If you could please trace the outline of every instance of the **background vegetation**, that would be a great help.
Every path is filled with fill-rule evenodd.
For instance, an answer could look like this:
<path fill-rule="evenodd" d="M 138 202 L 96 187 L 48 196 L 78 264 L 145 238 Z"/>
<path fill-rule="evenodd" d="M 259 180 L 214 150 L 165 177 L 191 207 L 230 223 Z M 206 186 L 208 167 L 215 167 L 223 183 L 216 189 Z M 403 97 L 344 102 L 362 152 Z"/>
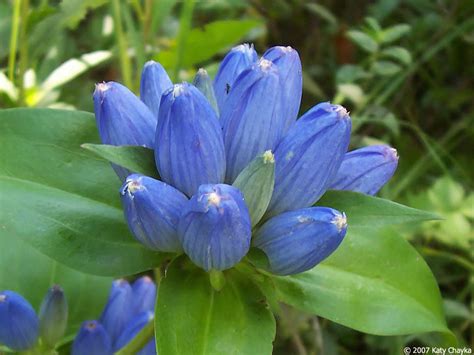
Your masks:
<path fill-rule="evenodd" d="M 474 206 L 472 157 L 474 150 L 474 2 L 470 0 L 381 0 L 373 1 L 233 0 L 185 1 L 163 0 L 73 0 L 53 1 L 12 0 L 0 2 L 0 107 L 56 107 L 92 111 L 92 92 L 96 81 L 116 80 L 122 82 L 137 92 L 142 65 L 149 59 L 158 60 L 166 67 L 174 81 L 191 80 L 198 67 L 204 67 L 213 75 L 226 50 L 241 42 L 252 42 L 260 53 L 272 45 L 290 45 L 299 51 L 303 63 L 304 87 L 302 113 L 317 102 L 330 100 L 344 105 L 350 110 L 354 125 L 353 148 L 381 140 L 397 148 L 400 156 L 399 168 L 393 180 L 382 192 L 382 196 L 419 208 L 434 211 L 445 219 L 439 222 L 430 222 L 420 227 L 404 226 L 402 232 L 417 248 L 432 269 L 440 286 L 449 325 L 458 337 L 461 346 L 474 347 L 473 312 L 473 232 Z M 382 337 L 365 335 L 323 319 L 286 309 L 279 319 L 275 354 L 316 354 L 389 353 L 398 354 L 404 345 L 437 345 L 433 337 Z"/>

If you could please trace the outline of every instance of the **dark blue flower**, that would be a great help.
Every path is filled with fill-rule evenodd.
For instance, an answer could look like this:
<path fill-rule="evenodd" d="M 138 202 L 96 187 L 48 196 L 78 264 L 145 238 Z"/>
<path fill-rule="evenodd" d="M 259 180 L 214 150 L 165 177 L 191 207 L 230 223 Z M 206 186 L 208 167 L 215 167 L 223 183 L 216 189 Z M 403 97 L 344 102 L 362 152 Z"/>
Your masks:
<path fill-rule="evenodd" d="M 252 64 L 258 60 L 258 56 L 253 47 L 253 45 L 246 44 L 242 44 L 233 48 L 224 58 L 220 65 L 214 81 L 214 89 L 220 113 L 221 112 L 227 99 L 229 93 L 233 88 L 235 80 L 241 72 L 248 68 Z"/>
<path fill-rule="evenodd" d="M 351 122 L 346 110 L 342 106 L 325 103 L 321 103 L 310 110 L 300 118 L 278 145 L 274 152 L 275 158 L 275 185 L 271 201 L 266 215 L 274 215 L 287 211 L 311 206 L 318 200 L 327 189 L 340 166 L 349 145 L 351 126 Z"/>
<path fill-rule="evenodd" d="M 39 323 L 38 318 L 34 310 L 27 300 L 20 295 L 12 291 L 6 290 L 0 292 L 0 344 L 4 344 L 12 350 L 23 351 L 34 347 L 38 339 L 39 327 Z"/>
<path fill-rule="evenodd" d="M 114 351 L 117 351 L 125 346 L 154 318 L 154 313 L 150 311 L 146 311 L 141 313 L 136 316 L 130 321 L 117 339 L 114 347 Z M 155 347 L 155 342 L 154 337 L 144 348 L 140 350 L 139 354 L 156 354 Z M 153 344 L 152 353 L 149 352 L 149 343 Z"/>
<path fill-rule="evenodd" d="M 398 164 L 398 158 L 397 151 L 389 146 L 385 145 L 375 145 L 358 149 L 345 154 L 344 159 L 336 175 L 333 179 L 330 188 L 336 190 L 349 190 L 374 195 L 388 182 L 395 172 Z"/>
<path fill-rule="evenodd" d="M 181 211 L 187 200 L 186 196 L 171 186 L 158 180 L 138 174 L 128 176 L 120 191 L 125 216 L 129 227 L 136 239 L 151 249 L 159 251 L 170 252 L 180 252 L 182 249 L 178 239 L 176 229 Z"/>
<path fill-rule="evenodd" d="M 143 276 L 135 281 L 132 286 L 133 295 L 132 302 L 132 308 L 135 315 L 142 313 L 146 311 L 154 311 L 156 298 L 157 289 L 155 284 L 151 278 L 147 276 Z"/>
<path fill-rule="evenodd" d="M 259 229 L 253 240 L 253 245 L 263 250 L 267 256 L 270 264 L 270 271 L 279 275 L 287 275 L 299 273 L 312 268 L 330 255 L 339 245 L 345 236 L 347 225 L 345 215 L 333 209 L 322 207 L 313 207 L 284 213 L 270 219 Z"/>
<path fill-rule="evenodd" d="M 302 68 L 300 59 L 298 53 L 292 47 L 276 46 L 269 49 L 264 53 L 263 58 L 272 61 L 278 68 L 280 79 L 280 84 L 282 87 L 282 102 L 281 109 L 283 112 L 283 116 L 285 119 L 285 131 L 294 123 L 298 115 L 301 101 L 302 91 Z"/>
<path fill-rule="evenodd" d="M 257 156 L 262 154 L 267 150 L 273 150 L 276 144 L 282 136 L 284 132 L 285 118 L 281 109 L 282 94 L 277 67 L 270 61 L 263 59 L 256 64 L 242 72 L 237 78 L 225 104 L 221 111 L 221 122 L 224 134 L 225 151 L 227 164 L 226 177 L 226 183 L 232 183 L 240 172 Z"/>
<path fill-rule="evenodd" d="M 160 175 L 164 181 L 190 196 L 194 194 L 201 184 L 222 182 L 225 174 L 225 160 L 223 139 L 220 126 L 216 114 L 202 93 L 192 85 L 185 83 L 175 85 L 163 95 L 160 109 L 156 134 L 155 158 Z"/>
<path fill-rule="evenodd" d="M 129 283 L 123 279 L 118 279 L 113 282 L 109 295 L 108 301 L 100 318 L 100 322 L 103 326 L 110 338 L 113 346 L 114 343 L 132 317 L 133 316 L 132 307 L 132 297 L 133 299 L 132 289 Z"/>
<path fill-rule="evenodd" d="M 113 355 L 111 340 L 105 328 L 98 322 L 94 320 L 83 322 L 78 334 L 75 339 L 72 346 L 72 355 Z"/>
<path fill-rule="evenodd" d="M 53 348 L 57 342 L 64 336 L 67 327 L 68 311 L 68 304 L 63 289 L 58 285 L 53 285 L 48 291 L 40 307 L 39 315 L 40 323 L 40 333 L 42 342 Z"/>
<path fill-rule="evenodd" d="M 173 85 L 165 70 L 160 63 L 153 61 L 148 61 L 144 66 L 141 77 L 140 88 L 140 98 L 150 110 L 157 119 L 158 116 L 159 108 L 162 94 Z"/>
<path fill-rule="evenodd" d="M 247 253 L 250 245 L 251 231 L 250 217 L 241 192 L 237 189 L 231 186 L 223 184 L 205 185 L 200 186 L 197 194 L 192 197 L 185 207 L 178 226 L 178 233 L 185 252 L 193 262 L 207 271 L 212 269 L 221 270 L 228 269 L 240 261 Z"/>

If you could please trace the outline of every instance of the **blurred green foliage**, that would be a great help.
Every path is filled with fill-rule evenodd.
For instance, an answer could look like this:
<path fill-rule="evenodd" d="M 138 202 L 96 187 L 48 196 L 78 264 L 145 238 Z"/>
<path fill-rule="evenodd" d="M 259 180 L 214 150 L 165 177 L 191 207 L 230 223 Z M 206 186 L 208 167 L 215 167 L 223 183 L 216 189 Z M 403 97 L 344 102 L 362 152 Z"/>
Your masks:
<path fill-rule="evenodd" d="M 260 53 L 270 46 L 279 44 L 292 46 L 299 51 L 303 63 L 304 91 L 301 113 L 318 102 L 330 100 L 348 106 L 354 123 L 353 148 L 381 139 L 397 148 L 400 156 L 399 168 L 393 180 L 382 192 L 382 196 L 438 213 L 444 220 L 424 224 L 420 227 L 405 226 L 403 232 L 424 256 L 437 277 L 445 302 L 445 310 L 450 327 L 457 334 L 460 346 L 473 346 L 473 231 L 474 207 L 472 158 L 474 150 L 474 2 L 470 0 L 370 0 L 354 1 L 330 0 L 210 0 L 206 1 L 146 0 L 61 0 L 9 0 L 0 3 L 0 108 L 21 106 L 62 107 L 92 111 L 91 93 L 97 80 L 119 80 L 137 92 L 141 68 L 148 59 L 160 60 L 176 81 L 190 81 L 199 67 L 205 67 L 212 77 L 225 51 L 241 41 L 253 42 Z M 438 345 L 440 340 L 434 335 L 402 337 L 380 337 L 365 335 L 323 319 L 305 315 L 284 307 L 279 317 L 279 335 L 275 342 L 275 354 L 327 354 L 380 353 L 399 354 L 404 345 Z"/>

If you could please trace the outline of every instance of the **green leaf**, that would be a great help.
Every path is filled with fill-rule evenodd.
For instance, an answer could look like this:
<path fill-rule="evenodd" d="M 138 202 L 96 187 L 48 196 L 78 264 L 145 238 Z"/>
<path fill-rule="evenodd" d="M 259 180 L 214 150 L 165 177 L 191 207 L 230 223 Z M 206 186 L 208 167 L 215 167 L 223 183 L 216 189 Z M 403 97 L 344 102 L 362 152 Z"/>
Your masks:
<path fill-rule="evenodd" d="M 0 246 L 9 238 L 21 238 L 44 254 L 72 268 L 96 275 L 121 276 L 149 269 L 159 264 L 166 255 L 150 251 L 137 242 L 130 234 L 124 220 L 118 191 L 121 184 L 106 161 L 91 158 L 80 146 L 83 141 L 98 142 L 94 117 L 91 113 L 42 109 L 11 109 L 0 111 L 0 148 L 2 152 L 0 165 Z"/>
<path fill-rule="evenodd" d="M 392 230 L 376 231 L 355 228 L 349 225 L 349 232 L 342 244 L 332 256 L 324 262 L 308 272 L 287 277 L 272 276 L 279 300 L 300 309 L 318 315 L 341 324 L 366 333 L 381 335 L 397 335 L 427 332 L 441 332 L 449 334 L 444 318 L 440 293 L 434 277 L 425 262 L 411 245 Z"/>
<path fill-rule="evenodd" d="M 272 196 L 274 185 L 275 163 L 274 157 L 271 151 L 267 151 L 263 155 L 256 158 L 239 174 L 232 185 L 240 189 L 244 196 L 251 218 L 252 226 L 255 226 L 262 218 L 270 202 Z"/>
<path fill-rule="evenodd" d="M 385 199 L 350 191 L 339 191 L 329 190 L 317 204 L 321 206 L 332 207 L 342 212 L 346 213 L 349 227 L 379 228 L 383 226 L 418 222 L 439 219 L 437 215 L 432 213 L 408 207 Z"/>
<path fill-rule="evenodd" d="M 171 264 L 166 274 L 160 285 L 156 309 L 155 328 L 158 354 L 187 354 L 192 355 L 203 354 L 250 354 L 272 354 L 272 344 L 275 334 L 275 320 L 258 288 L 245 277 L 235 270 L 224 271 L 226 282 L 221 291 L 217 291 L 210 285 L 208 273 L 187 264 L 183 265 L 183 257 Z"/>
<path fill-rule="evenodd" d="M 86 320 L 98 318 L 106 301 L 112 279 L 107 277 L 101 277 L 84 274 L 69 268 L 45 256 L 20 239 L 12 237 L 13 238 L 2 238 L 0 244 L 0 290 L 7 289 L 17 292 L 26 298 L 37 311 L 49 287 L 58 283 L 64 290 L 68 303 L 69 312 L 68 325 L 65 337 L 69 337 L 75 334 L 81 323 Z"/>
<path fill-rule="evenodd" d="M 409 65 L 412 61 L 412 57 L 409 51 L 406 49 L 402 47 L 396 46 L 392 46 L 394 47 L 389 47 L 383 50 L 381 54 L 384 56 L 397 60 L 401 63 L 407 65 Z"/>
<path fill-rule="evenodd" d="M 312 3 L 306 3 L 305 6 L 310 12 L 318 16 L 328 22 L 328 24 L 332 26 L 336 26 L 338 25 L 338 21 L 336 16 L 326 7 L 320 4 Z"/>
<path fill-rule="evenodd" d="M 361 48 L 370 53 L 375 53 L 378 49 L 378 45 L 376 41 L 371 37 L 367 34 L 361 31 L 353 30 L 349 31 L 347 31 L 347 36 L 357 45 Z"/>
<path fill-rule="evenodd" d="M 381 42 L 384 43 L 390 43 L 395 41 L 407 34 L 409 31 L 410 33 L 411 27 L 407 24 L 400 24 L 388 28 L 384 30 L 381 34 Z"/>
<path fill-rule="evenodd" d="M 402 68 L 397 64 L 394 63 L 390 61 L 380 60 L 381 61 L 374 62 L 371 68 L 376 74 L 383 76 L 390 76 L 395 74 L 401 71 Z"/>
<path fill-rule="evenodd" d="M 145 147 L 137 146 L 114 146 L 110 145 L 85 143 L 80 146 L 92 152 L 96 155 L 118 165 L 119 165 L 133 172 L 139 173 L 159 179 L 159 176 L 156 168 L 153 150 Z"/>
<path fill-rule="evenodd" d="M 201 28 L 196 28 L 191 30 L 186 38 L 186 42 L 183 55 L 182 62 L 183 67 L 190 67 L 198 63 L 205 61 L 221 51 L 224 50 L 238 42 L 251 31 L 262 25 L 261 21 L 251 20 L 221 20 L 212 22 Z M 166 68 L 172 67 L 173 63 L 176 59 L 176 48 L 175 46 L 168 50 L 160 52 L 157 58 Z"/>
<path fill-rule="evenodd" d="M 338 84 L 347 83 L 351 83 L 356 81 L 360 79 L 365 79 L 371 76 L 363 68 L 357 65 L 348 64 L 342 66 L 337 70 L 336 77 L 336 81 Z"/>

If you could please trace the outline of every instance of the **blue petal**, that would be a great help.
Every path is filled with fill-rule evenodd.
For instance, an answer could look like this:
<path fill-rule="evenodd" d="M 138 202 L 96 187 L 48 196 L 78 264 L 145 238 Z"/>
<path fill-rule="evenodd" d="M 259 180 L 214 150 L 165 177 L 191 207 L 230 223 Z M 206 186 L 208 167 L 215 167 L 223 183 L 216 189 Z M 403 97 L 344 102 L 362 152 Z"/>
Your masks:
<path fill-rule="evenodd" d="M 76 337 L 72 346 L 72 355 L 113 355 L 112 349 L 111 340 L 104 327 L 98 322 L 93 320 L 83 322 L 78 334 Z"/>
<path fill-rule="evenodd" d="M 194 195 L 200 184 L 222 182 L 225 174 L 225 164 L 224 147 L 221 129 L 215 112 L 201 92 L 193 86 L 187 83 L 182 83 L 175 86 L 164 94 L 162 99 L 156 135 L 155 159 L 160 175 L 164 181 L 190 196 Z"/>
<path fill-rule="evenodd" d="M 113 281 L 108 300 L 99 322 L 103 325 L 113 344 L 126 326 L 133 314 L 132 311 L 132 289 L 128 282 L 123 279 Z"/>
<path fill-rule="evenodd" d="M 338 171 L 331 184 L 330 189 L 339 190 L 347 190 L 359 192 L 371 195 L 375 195 L 390 179 L 394 174 L 398 164 L 398 158 L 397 151 L 389 146 L 385 145 L 375 145 L 358 149 L 345 154 L 344 159 Z"/>
<path fill-rule="evenodd" d="M 68 304 L 63 290 L 59 285 L 55 285 L 50 288 L 41 305 L 39 314 L 40 324 L 40 332 L 42 341 L 52 347 L 64 336 L 67 327 L 68 311 Z"/>
<path fill-rule="evenodd" d="M 224 58 L 220 65 L 214 81 L 214 89 L 220 113 L 221 112 L 227 99 L 229 92 L 233 87 L 235 80 L 241 72 L 248 68 L 252 64 L 258 60 L 258 56 L 253 47 L 253 45 L 246 44 L 242 44 L 233 48 Z"/>
<path fill-rule="evenodd" d="M 114 347 L 114 351 L 117 351 L 127 345 L 139 332 L 146 325 L 151 321 L 152 321 L 154 317 L 154 313 L 150 311 L 146 311 L 141 313 L 133 318 L 127 325 L 120 335 L 115 343 Z"/>
<path fill-rule="evenodd" d="M 280 83 L 282 86 L 282 102 L 281 109 L 285 118 L 285 132 L 294 123 L 298 115 L 301 102 L 302 92 L 302 68 L 300 59 L 297 51 L 290 47 L 278 46 L 269 49 L 264 53 L 263 58 L 272 61 L 278 68 L 280 79 Z"/>
<path fill-rule="evenodd" d="M 27 300 L 20 295 L 12 291 L 6 290 L 0 292 L 0 344 L 4 344 L 13 350 L 22 351 L 33 347 L 37 342 L 39 330 L 39 323 L 38 318 L 34 310 Z"/>
<path fill-rule="evenodd" d="M 184 210 L 179 223 L 178 232 L 184 250 L 194 263 L 207 271 L 211 269 L 222 270 L 230 268 L 240 261 L 247 253 L 250 245 L 251 231 L 250 217 L 241 192 L 237 189 L 231 186 L 223 184 L 200 186 L 198 192 L 188 203 Z"/>
<path fill-rule="evenodd" d="M 333 253 L 343 240 L 347 227 L 345 215 L 331 208 L 319 207 L 313 207 L 284 213 L 270 219 L 259 229 L 253 240 L 253 245 L 263 250 L 267 256 L 270 264 L 270 270 L 274 273 L 280 275 L 288 275 L 302 272 L 312 268 Z"/>
<path fill-rule="evenodd" d="M 342 106 L 323 103 L 312 108 L 296 122 L 275 149 L 275 185 L 273 195 L 266 216 L 278 214 L 282 212 L 311 206 L 321 197 L 328 187 L 340 166 L 349 144 L 351 127 L 351 122 L 346 110 Z"/>
<path fill-rule="evenodd" d="M 162 65 L 154 61 L 148 61 L 143 68 L 140 85 L 140 97 L 157 119 L 158 115 L 162 94 L 173 85 L 168 75 Z"/>
<path fill-rule="evenodd" d="M 156 286 L 152 279 L 147 276 L 143 276 L 135 281 L 132 286 L 133 293 L 132 306 L 134 314 L 136 315 L 146 311 L 154 311 L 156 298 Z"/>
<path fill-rule="evenodd" d="M 187 200 L 186 196 L 171 186 L 158 180 L 138 174 L 129 175 L 121 189 L 121 197 L 124 210 L 124 214 L 130 229 L 137 240 L 149 248 L 154 250 L 166 252 L 180 252 L 182 249 L 176 231 L 177 225 L 181 211 Z"/>
<path fill-rule="evenodd" d="M 264 59 L 241 73 L 237 79 L 225 105 L 221 112 L 221 123 L 223 127 L 226 157 L 227 163 L 226 182 L 232 183 L 240 172 L 257 156 L 262 154 L 267 150 L 273 150 L 276 144 L 282 136 L 284 131 L 284 117 L 281 108 L 281 87 L 276 66 L 270 61 Z"/>
<path fill-rule="evenodd" d="M 217 114 L 219 114 L 219 111 L 214 91 L 212 83 L 210 78 L 206 70 L 202 68 L 200 68 L 195 76 L 193 81 L 193 85 L 200 90 L 209 102 Z"/>
<path fill-rule="evenodd" d="M 157 354 L 156 350 L 155 337 L 153 337 L 138 353 L 137 351 L 137 355 L 155 355 Z"/>

